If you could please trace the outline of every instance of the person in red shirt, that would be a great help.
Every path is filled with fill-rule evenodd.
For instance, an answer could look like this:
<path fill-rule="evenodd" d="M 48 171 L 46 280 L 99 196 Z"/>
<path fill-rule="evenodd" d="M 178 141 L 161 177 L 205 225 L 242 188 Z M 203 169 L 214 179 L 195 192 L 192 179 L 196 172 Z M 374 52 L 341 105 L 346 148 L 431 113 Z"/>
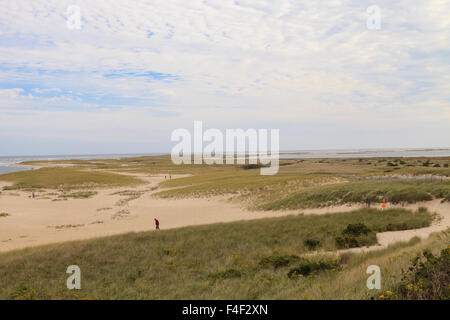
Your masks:
<path fill-rule="evenodd" d="M 155 218 L 154 218 L 156 230 L 157 230 L 161 229 L 159 227 L 159 220 Z"/>

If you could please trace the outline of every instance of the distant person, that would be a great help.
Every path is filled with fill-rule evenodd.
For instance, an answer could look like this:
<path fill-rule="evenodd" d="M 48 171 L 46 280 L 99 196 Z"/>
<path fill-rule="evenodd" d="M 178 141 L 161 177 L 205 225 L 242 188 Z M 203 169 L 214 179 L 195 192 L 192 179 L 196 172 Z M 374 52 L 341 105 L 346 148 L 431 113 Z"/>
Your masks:
<path fill-rule="evenodd" d="M 157 230 L 161 229 L 159 227 L 159 220 L 155 218 L 154 218 L 156 231 Z"/>
<path fill-rule="evenodd" d="M 32 193 L 32 197 L 34 200 L 35 196 L 34 192 L 32 192 Z"/>
<path fill-rule="evenodd" d="M 367 208 L 370 208 L 370 204 L 371 202 L 369 197 L 366 197 L 365 201 Z"/>

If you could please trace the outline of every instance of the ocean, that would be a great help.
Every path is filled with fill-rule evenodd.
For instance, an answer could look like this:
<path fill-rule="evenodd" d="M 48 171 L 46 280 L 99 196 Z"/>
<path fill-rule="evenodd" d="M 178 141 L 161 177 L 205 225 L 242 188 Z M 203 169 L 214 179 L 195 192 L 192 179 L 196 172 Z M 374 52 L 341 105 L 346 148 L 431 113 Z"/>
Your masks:
<path fill-rule="evenodd" d="M 94 155 L 96 154 L 88 155 L 55 155 L 33 156 L 14 156 L 10 157 L 4 156 L 0 157 L 0 174 L 2 174 L 19 171 L 28 170 L 33 169 L 30 167 L 25 167 L 17 166 L 16 164 L 26 161 L 51 160 L 66 160 L 79 159 L 83 160 L 90 159 L 117 159 L 127 157 L 145 156 L 154 155 L 161 155 L 161 153 L 153 153 L 149 154 L 102 154 Z"/>

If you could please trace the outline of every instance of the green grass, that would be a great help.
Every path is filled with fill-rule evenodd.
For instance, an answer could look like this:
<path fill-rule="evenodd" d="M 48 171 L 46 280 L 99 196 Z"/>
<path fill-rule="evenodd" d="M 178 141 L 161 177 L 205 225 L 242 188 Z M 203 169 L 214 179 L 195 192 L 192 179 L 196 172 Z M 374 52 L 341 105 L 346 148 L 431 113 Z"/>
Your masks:
<path fill-rule="evenodd" d="M 26 298 L 39 299 L 76 299 L 80 298 L 103 299 L 265 299 L 269 298 L 296 299 L 311 295 L 310 291 L 319 282 L 331 292 L 337 288 L 334 283 L 349 272 L 348 262 L 336 265 L 336 261 L 323 256 L 294 258 L 310 252 L 304 241 L 314 236 L 321 240 L 323 251 L 336 249 L 334 238 L 345 230 L 351 222 L 362 222 L 372 230 L 386 230 L 390 224 L 403 228 L 415 228 L 429 225 L 433 216 L 425 210 L 415 212 L 399 209 L 380 211 L 362 209 L 354 212 L 322 215 L 293 216 L 191 227 L 153 232 L 131 233 L 117 236 L 45 246 L 0 254 L 0 299 Z M 69 265 L 79 265 L 82 273 L 82 290 L 69 291 L 65 285 L 68 276 L 65 272 Z M 289 276 L 290 270 L 297 269 L 309 272 L 302 276 Z M 350 296 L 356 298 L 365 294 L 362 289 Z M 321 297 L 330 297 L 330 294 L 322 293 Z M 365 278 L 365 270 L 360 271 Z M 334 298 L 344 297 L 338 294 Z M 377 241 L 373 236 L 373 244 Z"/>
<path fill-rule="evenodd" d="M 9 173 L 0 176 L 0 180 L 5 181 L 12 182 L 13 186 L 4 187 L 5 190 L 13 190 L 22 189 L 29 190 L 45 188 L 52 189 L 62 189 L 66 190 L 99 187 L 108 187 L 131 186 L 143 183 L 143 181 L 134 177 L 115 173 L 94 171 L 88 171 L 84 168 L 70 167 L 52 167 Z"/>

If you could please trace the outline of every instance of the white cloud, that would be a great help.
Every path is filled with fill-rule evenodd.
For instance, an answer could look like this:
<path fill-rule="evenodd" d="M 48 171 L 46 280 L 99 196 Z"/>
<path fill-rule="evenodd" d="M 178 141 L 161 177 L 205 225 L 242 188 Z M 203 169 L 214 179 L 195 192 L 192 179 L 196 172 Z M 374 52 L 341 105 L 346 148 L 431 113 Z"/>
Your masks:
<path fill-rule="evenodd" d="M 378 121 L 392 125 L 408 125 L 412 128 L 423 121 L 429 121 L 429 126 L 440 126 L 450 134 L 442 119 L 448 119 L 450 95 L 450 35 L 449 2 L 444 0 L 414 1 L 377 1 L 381 10 L 382 30 L 366 29 L 367 7 L 374 3 L 349 0 L 324 2 L 284 0 L 273 1 L 175 0 L 131 1 L 75 1 L 81 9 L 82 30 L 69 30 L 66 26 L 66 9 L 73 1 L 33 1 L 17 0 L 3 3 L 0 15 L 0 83 L 11 89 L 0 89 L 0 110 L 44 110 L 97 108 L 105 114 L 125 105 L 129 108 L 123 115 L 140 108 L 152 130 L 170 130 L 180 125 L 188 125 L 194 118 L 206 120 L 213 125 L 237 125 L 257 126 L 271 124 L 333 123 L 342 128 L 352 127 L 357 121 L 376 128 Z M 151 72 L 177 76 L 176 80 L 163 80 L 133 75 Z M 122 77 L 104 77 L 119 70 L 128 76 Z M 375 134 L 367 143 L 371 147 L 378 143 Z M 36 95 L 52 93 L 55 97 L 40 97 Z M 33 88 L 30 92 L 22 89 L 21 85 Z M 434 140 L 430 129 L 429 141 Z M 163 123 L 160 117 L 168 117 Z"/>

